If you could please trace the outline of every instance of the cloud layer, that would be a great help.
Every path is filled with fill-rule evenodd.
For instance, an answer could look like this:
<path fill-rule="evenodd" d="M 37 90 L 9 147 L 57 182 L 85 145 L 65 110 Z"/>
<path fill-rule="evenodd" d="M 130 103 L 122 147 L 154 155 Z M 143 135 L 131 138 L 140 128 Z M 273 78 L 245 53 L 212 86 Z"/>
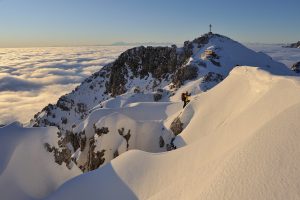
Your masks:
<path fill-rule="evenodd" d="M 275 60 L 280 62 L 283 63 L 289 67 L 290 67 L 295 63 L 300 61 L 300 49 L 294 48 L 283 48 L 281 44 L 246 44 L 246 46 L 256 51 L 259 51 L 269 55 L 270 56 Z"/>
<path fill-rule="evenodd" d="M 0 48 L 0 124 L 7 123 L 17 120 L 23 122 L 29 121 L 33 116 L 36 113 L 49 103 L 55 103 L 60 96 L 69 92 L 77 86 L 80 82 L 93 73 L 97 71 L 106 64 L 114 60 L 118 55 L 130 47 L 124 47 L 117 46 L 113 47 L 81 47 L 59 48 Z M 256 51 L 260 51 L 270 55 L 273 59 L 283 63 L 290 67 L 294 63 L 300 60 L 300 49 L 283 48 L 279 45 L 251 44 L 245 44 Z"/>
<path fill-rule="evenodd" d="M 17 120 L 22 122 L 26 122 L 32 118 L 35 113 L 39 111 L 45 106 L 50 103 L 55 103 L 60 96 L 71 91 L 84 79 L 93 73 L 99 70 L 106 64 L 114 60 L 118 55 L 129 47 L 121 47 L 91 47 L 45 48 L 0 48 L 0 124 L 7 123 Z"/>

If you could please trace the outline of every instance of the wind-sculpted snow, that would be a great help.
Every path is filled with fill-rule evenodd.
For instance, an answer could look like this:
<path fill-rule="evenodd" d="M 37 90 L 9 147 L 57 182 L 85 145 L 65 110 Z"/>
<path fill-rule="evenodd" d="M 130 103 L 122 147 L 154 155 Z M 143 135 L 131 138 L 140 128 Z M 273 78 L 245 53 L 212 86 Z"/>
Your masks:
<path fill-rule="evenodd" d="M 114 61 L 87 78 L 71 92 L 60 97 L 56 104 L 50 104 L 36 114 L 30 123 L 32 130 L 46 130 L 42 127 L 54 126 L 58 128 L 53 140 L 43 140 L 37 142 L 51 159 L 52 164 L 65 170 L 89 172 L 64 184 L 50 199 L 80 199 L 84 198 L 101 199 L 113 199 L 121 197 L 125 199 L 212 199 L 236 199 L 240 196 L 244 199 L 267 199 L 263 190 L 254 195 L 251 189 L 247 190 L 247 184 L 258 185 L 265 189 L 267 177 L 274 177 L 266 160 L 276 164 L 277 160 L 285 159 L 296 170 L 290 174 L 283 170 L 278 179 L 283 180 L 283 185 L 299 184 L 296 179 L 290 179 L 299 175 L 295 163 L 288 158 L 277 158 L 273 151 L 281 155 L 286 152 L 292 155 L 290 150 L 278 150 L 289 144 L 293 149 L 297 140 L 298 121 L 299 81 L 295 72 L 263 53 L 258 53 L 224 36 L 216 34 L 206 34 L 194 40 L 185 42 L 183 47 L 135 47 L 124 52 Z M 190 103 L 182 109 L 181 94 L 187 91 L 191 93 Z M 267 191 L 278 191 L 279 196 L 284 193 L 280 183 L 268 185 Z M 252 162 L 254 169 L 251 173 L 245 173 Z M 281 130 L 288 127 L 295 131 L 286 133 Z M 265 144 L 268 150 L 255 151 Z M 289 135 L 292 139 L 287 141 L 283 140 L 284 135 Z M 265 135 L 275 138 L 269 140 L 263 139 Z M 248 64 L 255 67 L 238 67 Z M 285 118 L 289 114 L 295 118 Z M 230 192 L 235 190 L 237 186 L 237 194 Z M 238 171 L 237 176 L 231 169 Z M 278 146 L 272 148 L 272 142 Z M 252 172 L 261 176 L 252 176 Z M 98 190 L 93 192 L 95 184 Z M 219 188 L 216 192 L 211 188 Z M 292 195 L 298 194 L 291 190 Z M 247 158 L 247 154 L 254 155 Z M 279 170 L 279 165 L 274 168 Z"/>
<path fill-rule="evenodd" d="M 33 115 L 49 103 L 54 103 L 59 97 L 73 89 L 87 77 L 100 69 L 106 64 L 112 61 L 123 51 L 129 47 L 88 47 L 52 48 L 11 48 L 7 49 L 3 48 L 0 49 L 0 124 L 7 123 L 17 120 L 23 122 L 28 122 Z"/>
<path fill-rule="evenodd" d="M 255 67 L 238 67 L 233 70 L 225 80 L 208 92 L 197 95 L 183 112 L 193 109 L 195 113 L 191 116 L 189 124 L 177 138 L 175 144 L 180 140 L 185 142 L 185 147 L 166 153 L 153 154 L 137 151 L 130 151 L 123 154 L 104 167 L 78 177 L 65 184 L 55 193 L 48 198 L 49 200 L 90 198 L 105 199 L 119 198 L 121 194 L 123 199 L 222 199 L 299 199 L 300 171 L 300 164 L 299 160 L 300 150 L 298 142 L 300 138 L 299 132 L 300 128 L 298 121 L 300 114 L 300 79 L 295 77 L 276 76 Z M 92 191 L 95 185 L 99 186 L 96 191 Z"/>
<path fill-rule="evenodd" d="M 190 42 L 186 41 L 182 48 L 173 47 L 136 47 L 128 50 L 121 54 L 114 62 L 107 65 L 84 81 L 70 93 L 60 97 L 56 104 L 50 104 L 34 116 L 30 124 L 35 127 L 46 126 L 55 126 L 59 128 L 60 132 L 61 151 L 65 152 L 64 159 L 57 159 L 57 163 L 65 162 L 69 166 L 71 159 L 84 172 L 96 169 L 127 150 L 136 149 L 154 152 L 176 149 L 173 143 L 175 136 L 186 127 L 193 115 L 194 111 L 180 113 L 180 109 L 172 113 L 172 118 L 163 114 L 157 119 L 150 120 L 146 123 L 140 121 L 144 118 L 140 114 L 150 117 L 160 112 L 148 110 L 144 113 L 136 109 L 132 116 L 126 115 L 129 105 L 133 111 L 135 103 L 150 102 L 169 103 L 179 101 L 182 92 L 189 91 L 194 95 L 207 91 L 222 81 L 236 65 L 251 65 L 256 66 L 275 75 L 295 75 L 292 71 L 282 64 L 274 61 L 268 56 L 262 53 L 257 53 L 224 36 L 213 34 L 206 34 Z M 127 118 L 128 124 L 124 123 L 116 126 L 123 117 Z M 99 120 L 115 122 L 99 126 Z M 144 142 L 135 143 L 135 138 L 144 137 Z M 149 127 L 151 123 L 154 128 L 143 128 L 144 126 Z M 53 148 L 49 145 L 50 153 Z M 154 136 L 149 139 L 147 135 Z M 110 119 L 113 115 L 115 120 Z M 164 107 L 162 111 L 168 109 Z M 127 147 L 123 148 L 125 143 Z"/>
<path fill-rule="evenodd" d="M 55 163 L 52 155 L 48 153 L 44 147 L 44 143 L 49 143 L 56 146 L 58 141 L 57 136 L 58 129 L 53 127 L 39 129 L 29 128 L 23 128 L 19 123 L 14 123 L 1 128 L 0 129 L 0 198 L 4 200 L 33 199 L 40 199 L 48 195 L 52 192 L 67 180 L 80 174 L 80 170 L 74 166 L 70 171 L 66 166 L 60 166 Z"/>

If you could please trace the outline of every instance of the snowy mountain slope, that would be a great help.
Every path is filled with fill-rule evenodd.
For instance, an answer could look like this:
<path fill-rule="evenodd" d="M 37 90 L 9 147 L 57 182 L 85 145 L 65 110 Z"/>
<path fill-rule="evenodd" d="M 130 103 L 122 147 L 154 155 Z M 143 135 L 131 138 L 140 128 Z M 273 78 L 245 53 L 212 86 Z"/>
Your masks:
<path fill-rule="evenodd" d="M 248 134 L 247 131 L 254 132 L 256 127 L 258 128 L 273 117 L 292 104 L 298 103 L 299 100 L 297 95 L 293 94 L 289 87 L 294 84 L 299 84 L 294 79 L 286 76 L 276 76 L 257 68 L 252 69 L 248 67 L 244 69 L 236 69 L 231 72 L 231 82 L 227 82 L 214 88 L 214 91 L 220 91 L 218 94 L 213 96 L 206 93 L 196 99 L 202 102 L 193 109 L 197 111 L 195 115 L 190 120 L 201 120 L 201 128 L 202 132 L 193 136 L 189 133 L 189 129 L 192 129 L 200 125 L 199 122 L 193 126 L 189 126 L 180 134 L 179 138 L 183 138 L 185 144 L 192 142 L 195 138 L 204 136 L 208 132 L 212 132 L 211 127 L 214 126 L 214 132 L 223 131 L 225 130 L 229 132 L 233 129 L 237 131 L 243 132 L 243 135 Z M 211 115 L 208 111 L 212 108 L 218 110 L 222 110 L 222 113 L 217 114 L 212 111 Z M 250 129 L 246 129 L 251 119 L 256 126 Z M 238 81 L 246 76 L 251 76 L 251 79 L 242 82 Z M 214 99 L 222 99 L 222 104 L 215 102 Z M 231 126 L 227 126 L 228 121 L 233 121 L 237 124 L 231 124 Z M 240 93 L 235 93 L 235 89 L 241 91 Z M 231 88 L 230 92 L 223 87 Z M 276 93 L 280 93 L 280 98 L 278 99 L 278 97 Z M 232 107 L 237 107 L 237 110 L 233 110 Z M 277 101 L 271 102 L 277 97 Z M 185 110 L 182 115 L 186 112 L 190 112 Z M 279 87 L 282 91 L 278 91 Z M 285 102 L 289 100 L 289 104 Z M 228 87 L 223 85 L 228 84 Z M 202 109 L 204 114 L 202 116 Z M 213 118 L 214 120 L 209 120 Z"/>
<path fill-rule="evenodd" d="M 300 138 L 299 132 L 300 128 L 298 121 L 300 114 L 300 79 L 296 77 L 278 76 L 261 69 L 253 67 L 236 67 L 226 79 L 217 86 L 205 93 L 198 94 L 184 110 L 181 116 L 190 122 L 180 135 L 176 137 L 175 143 L 179 145 L 185 142 L 186 146 L 170 152 L 153 154 L 134 150 L 126 152 L 103 167 L 94 171 L 79 176 L 63 185 L 52 195 L 48 199 L 81 199 L 85 198 L 96 199 L 224 199 L 300 199 L 300 192 L 300 165 L 299 161 L 300 151 L 298 142 Z M 192 116 L 184 113 L 189 110 L 194 110 Z"/>
<path fill-rule="evenodd" d="M 88 115 L 88 110 L 108 100 L 112 100 L 119 95 L 126 94 L 130 96 L 134 91 L 152 95 L 159 89 L 164 89 L 167 97 L 173 94 L 176 89 L 190 79 L 194 79 L 214 75 L 213 73 L 217 73 L 221 76 L 215 80 L 218 82 L 226 76 L 232 68 L 238 65 L 248 65 L 261 67 L 267 70 L 272 65 L 272 71 L 280 74 L 284 74 L 288 73 L 283 64 L 272 61 L 270 57 L 262 53 L 257 53 L 230 39 L 224 36 L 213 34 L 206 34 L 201 37 L 196 39 L 191 42 L 187 41 L 183 48 L 169 47 L 137 47 L 126 51 L 113 63 L 106 66 L 101 70 L 84 81 L 75 91 L 60 98 L 56 105 L 50 105 L 43 110 L 43 112 L 37 114 L 32 121 L 32 126 L 56 125 L 62 130 L 70 129 L 74 122 L 80 121 Z M 204 91 L 210 88 L 216 84 L 213 80 L 208 80 L 203 83 L 196 84 L 199 89 L 194 92 Z M 209 58 L 203 54 L 206 49 L 214 50 L 216 56 Z M 69 119 L 67 123 L 63 123 L 61 118 L 65 118 Z M 205 82 L 209 82 L 207 87 Z"/>
<path fill-rule="evenodd" d="M 66 167 L 57 165 L 54 161 L 53 156 L 46 151 L 43 144 L 47 142 L 54 145 L 57 144 L 57 128 L 52 127 L 48 128 L 23 128 L 19 123 L 14 123 L 1 128 L 0 129 L 0 199 L 40 199 L 46 196 L 67 180 L 82 173 L 78 168 L 74 167 L 70 170 Z"/>
<path fill-rule="evenodd" d="M 173 142 L 176 134 L 180 133 L 187 125 L 192 116 L 191 112 L 181 113 L 181 107 L 178 103 L 182 92 L 189 91 L 194 95 L 204 92 L 221 82 L 236 65 L 253 65 L 277 75 L 293 75 L 292 71 L 282 64 L 274 61 L 268 56 L 262 53 L 257 53 L 226 37 L 216 34 L 206 34 L 190 42 L 186 41 L 182 48 L 173 47 L 138 47 L 128 50 L 121 54 L 116 61 L 106 66 L 86 80 L 72 92 L 60 98 L 56 105 L 50 105 L 44 108 L 41 112 L 36 114 L 30 126 L 57 126 L 60 131 L 59 143 L 62 144 L 55 150 L 66 152 L 64 161 L 70 167 L 74 161 L 83 172 L 95 169 L 129 149 L 136 149 L 153 152 L 164 151 L 174 148 Z M 53 145 L 47 145 L 49 151 L 53 150 Z M 170 113 L 164 114 L 170 109 Z"/>

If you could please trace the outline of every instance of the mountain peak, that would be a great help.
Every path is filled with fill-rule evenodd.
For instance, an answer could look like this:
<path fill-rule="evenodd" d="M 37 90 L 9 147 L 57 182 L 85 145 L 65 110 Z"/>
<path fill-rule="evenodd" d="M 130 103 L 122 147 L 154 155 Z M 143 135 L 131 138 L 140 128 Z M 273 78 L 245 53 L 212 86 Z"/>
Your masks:
<path fill-rule="evenodd" d="M 167 125 L 162 122 L 162 118 L 166 113 L 153 112 L 151 104 L 147 108 L 149 102 L 160 102 L 161 109 L 169 105 L 181 106 L 180 103 L 181 93 L 188 91 L 194 96 L 212 88 L 224 79 L 234 67 L 239 65 L 254 66 L 274 74 L 293 74 L 286 66 L 274 61 L 267 55 L 255 52 L 237 42 L 219 34 L 207 33 L 191 41 L 186 41 L 182 48 L 175 45 L 168 47 L 139 46 L 126 50 L 113 62 L 105 66 L 99 71 L 88 78 L 72 92 L 61 97 L 55 105 L 50 104 L 34 116 L 31 122 L 31 126 L 56 126 L 59 130 L 59 147 L 55 144 L 46 144 L 47 149 L 52 152 L 55 148 L 53 155 L 60 164 L 64 162 L 70 167 L 73 161 L 83 171 L 89 171 L 97 168 L 130 149 L 138 149 L 151 152 L 161 152 L 175 148 L 172 142 L 179 132 L 173 133 L 171 126 L 179 126 L 181 131 L 187 122 L 182 119 L 178 120 L 174 115 L 173 123 Z M 136 114 L 141 105 L 150 112 L 158 114 L 146 116 Z M 141 137 L 140 131 L 145 129 L 147 137 L 142 144 L 134 142 Z M 64 152 L 63 159 L 61 154 L 56 152 Z M 144 128 L 149 126 L 153 129 Z"/>

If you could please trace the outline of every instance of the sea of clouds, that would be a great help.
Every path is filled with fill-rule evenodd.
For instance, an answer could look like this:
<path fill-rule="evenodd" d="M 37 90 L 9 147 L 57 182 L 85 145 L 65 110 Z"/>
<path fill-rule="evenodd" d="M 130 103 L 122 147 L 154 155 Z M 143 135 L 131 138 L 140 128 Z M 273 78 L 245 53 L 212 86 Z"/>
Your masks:
<path fill-rule="evenodd" d="M 269 55 L 270 56 L 275 60 L 285 64 L 286 66 L 290 67 L 297 62 L 299 62 L 300 60 L 300 49 L 294 48 L 282 48 L 283 44 L 245 44 L 245 46 L 258 52 L 262 52 Z"/>
<path fill-rule="evenodd" d="M 106 64 L 112 61 L 121 53 L 130 47 L 126 46 L 101 46 L 97 47 L 39 48 L 16 48 L 0 49 L 0 125 L 9 123 L 13 121 L 19 121 L 25 123 L 29 121 L 33 116 L 37 112 L 50 103 L 55 103 L 59 97 L 71 91 L 87 77 L 99 70 Z M 244 44 L 248 47 L 256 51 L 260 51 L 270 55 L 273 59 L 283 63 L 289 67 L 296 62 L 300 61 L 300 49 L 282 48 L 281 45 L 255 44 Z"/>
<path fill-rule="evenodd" d="M 99 70 L 106 64 L 113 61 L 117 56 L 130 47 L 118 46 L 111 47 L 109 46 L 98 46 L 96 47 L 63 47 L 31 48 L 0 48 L 0 124 L 5 124 L 14 121 L 20 121 L 24 123 L 28 122 L 33 116 L 37 112 L 50 103 L 55 103 L 60 96 L 71 91 L 87 77 Z"/>

